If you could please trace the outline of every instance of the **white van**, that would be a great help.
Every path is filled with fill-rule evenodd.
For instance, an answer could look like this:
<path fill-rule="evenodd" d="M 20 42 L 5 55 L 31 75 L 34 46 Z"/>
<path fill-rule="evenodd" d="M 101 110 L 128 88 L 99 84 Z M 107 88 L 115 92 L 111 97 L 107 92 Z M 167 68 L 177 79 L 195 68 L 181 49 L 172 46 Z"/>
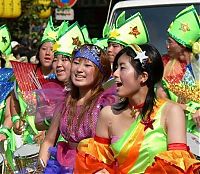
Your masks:
<path fill-rule="evenodd" d="M 167 53 L 166 52 L 166 48 L 167 30 L 170 24 L 178 13 L 186 7 L 193 4 L 194 5 L 196 9 L 198 14 L 200 15 L 200 0 L 128 0 L 124 1 L 121 1 L 115 4 L 109 16 L 108 17 L 108 23 L 111 27 L 113 25 L 115 21 L 118 16 L 122 11 L 126 11 L 126 19 L 137 12 L 141 13 L 146 24 L 149 32 L 150 39 L 150 43 L 151 43 L 157 47 L 161 54 Z"/>

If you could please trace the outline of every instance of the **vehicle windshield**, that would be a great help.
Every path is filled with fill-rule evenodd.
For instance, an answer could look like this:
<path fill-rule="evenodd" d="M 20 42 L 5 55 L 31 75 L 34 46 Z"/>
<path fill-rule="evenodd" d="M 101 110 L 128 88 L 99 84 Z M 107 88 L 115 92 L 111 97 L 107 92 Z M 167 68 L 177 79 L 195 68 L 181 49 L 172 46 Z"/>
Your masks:
<path fill-rule="evenodd" d="M 118 16 L 122 11 L 126 11 L 126 19 L 130 17 L 132 15 L 138 12 L 140 12 L 142 15 L 147 27 L 149 33 L 150 41 L 151 44 L 155 45 L 160 52 L 162 54 L 166 53 L 166 41 L 168 36 L 167 35 L 167 30 L 170 24 L 174 19 L 177 14 L 186 7 L 192 4 L 180 4 L 182 5 L 154 6 L 138 7 L 122 8 L 118 9 L 114 12 L 112 17 L 111 24 L 112 25 Z M 196 9 L 198 14 L 200 14 L 200 4 L 193 4 Z"/>

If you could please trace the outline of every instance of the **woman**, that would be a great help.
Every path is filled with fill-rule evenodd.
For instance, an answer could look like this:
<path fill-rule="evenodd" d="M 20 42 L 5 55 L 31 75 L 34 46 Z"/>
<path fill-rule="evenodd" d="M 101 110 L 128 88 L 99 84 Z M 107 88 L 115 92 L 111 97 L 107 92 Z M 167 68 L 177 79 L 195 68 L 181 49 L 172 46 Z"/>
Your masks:
<path fill-rule="evenodd" d="M 13 93 L 11 97 L 11 108 L 12 120 L 14 124 L 14 130 L 16 134 L 21 134 L 23 131 L 24 124 L 24 120 L 26 120 L 26 122 L 30 122 L 31 126 L 30 124 L 31 129 L 33 129 L 31 134 L 25 134 L 28 135 L 24 137 L 24 142 L 27 143 L 32 143 L 33 139 L 34 139 L 33 135 L 39 133 L 36 129 L 34 124 L 34 120 L 32 121 L 31 121 L 33 117 L 25 117 L 27 114 L 27 104 L 23 100 L 27 101 L 27 98 L 22 98 L 25 96 L 18 95 L 19 93 L 24 92 L 23 89 L 20 88 L 20 84 L 18 81 L 19 87 L 16 94 Z M 49 76 L 52 72 L 52 64 L 54 55 L 53 52 L 53 43 L 49 41 L 42 43 L 39 49 L 36 57 L 37 57 L 40 63 L 38 64 L 36 68 L 35 73 L 37 77 L 39 86 L 44 86 L 48 81 L 49 83 L 48 74 Z M 24 68 L 26 68 L 26 64 L 24 64 Z M 25 76 L 27 75 L 26 73 Z"/>
<path fill-rule="evenodd" d="M 199 132 L 200 124 L 200 96 L 199 98 L 200 90 L 200 56 L 199 58 L 200 50 L 200 33 L 199 35 L 200 27 L 200 19 L 195 6 L 192 5 L 185 8 L 178 13 L 175 18 L 170 25 L 167 31 L 168 35 L 167 44 L 167 48 L 168 54 L 163 56 L 164 68 L 164 73 L 162 83 L 163 84 L 159 86 L 157 95 L 160 97 L 164 97 L 176 102 L 184 109 L 186 118 L 186 124 L 188 136 L 188 141 L 190 138 L 191 133 L 193 137 L 192 139 L 200 139 L 200 130 Z M 195 146 L 191 145 L 191 150 L 195 155 L 200 156 L 199 152 L 195 152 Z M 196 144 L 194 140 L 190 140 L 189 142 Z M 199 148 L 197 144 L 197 151 Z M 182 24 L 188 24 L 185 26 Z M 191 30 L 189 29 L 194 28 Z"/>
<path fill-rule="evenodd" d="M 14 139 L 14 133 L 12 129 L 12 125 L 10 109 L 10 94 L 14 87 L 14 82 L 12 82 L 12 78 L 13 72 L 11 68 L 0 68 L 0 75 L 1 73 L 0 80 L 0 94 L 1 92 L 0 101 L 0 152 L 3 156 L 5 155 L 7 163 L 6 167 L 11 167 L 10 170 L 14 169 L 14 167 L 12 159 L 13 158 L 11 154 L 12 154 L 15 149 L 14 144 L 15 146 Z M 13 171 L 8 171 L 11 172 Z"/>
<path fill-rule="evenodd" d="M 60 54 L 56 55 L 55 56 L 53 60 L 53 66 L 52 66 L 57 78 L 60 82 L 63 82 L 67 87 L 68 80 L 69 82 L 70 75 L 71 65 L 71 61 L 69 56 L 61 55 L 62 54 L 58 55 Z"/>
<path fill-rule="evenodd" d="M 41 71 L 41 72 L 44 76 L 44 78 L 49 77 L 47 76 L 53 72 L 52 65 L 53 60 L 54 56 L 53 47 L 53 42 L 48 41 L 43 43 L 39 46 L 39 47 L 38 51 L 36 55 L 36 57 L 39 61 L 39 64 L 37 66 L 37 71 Z"/>
<path fill-rule="evenodd" d="M 96 130 L 96 136 L 92 139 L 83 140 L 78 146 L 78 152 L 75 170 L 75 173 L 142 173 L 165 173 L 168 169 L 170 174 L 174 172 L 191 172 L 197 170 L 195 164 L 198 162 L 191 158 L 186 145 L 184 112 L 180 107 L 173 103 L 162 100 L 157 100 L 154 90 L 154 85 L 161 80 L 163 73 L 163 66 L 161 57 L 158 51 L 152 46 L 146 44 L 139 46 L 134 45 L 125 48 L 116 56 L 114 64 L 115 70 L 113 75 L 117 86 L 117 94 L 123 99 L 114 106 L 107 106 L 101 110 Z M 192 166 L 188 165 L 187 160 L 193 161 Z M 183 162 L 178 164 L 178 160 Z"/>
<path fill-rule="evenodd" d="M 73 50 L 77 43 L 73 43 L 73 38 L 83 38 L 82 33 L 79 26 L 77 22 L 73 24 L 70 26 L 65 22 L 64 22 L 58 33 L 58 36 L 53 46 L 54 50 L 54 54 L 53 65 L 52 63 L 53 70 L 57 78 L 61 85 L 61 88 L 56 87 L 54 83 L 53 86 L 51 82 L 46 84 L 50 86 L 50 88 L 36 91 L 37 96 L 37 100 L 36 121 L 35 119 L 37 129 L 40 130 L 46 130 L 48 129 L 55 110 L 57 106 L 59 106 L 64 100 L 67 93 L 70 89 L 70 84 L 69 82 L 71 66 L 71 59 Z M 81 39 L 81 43 L 85 42 L 83 41 L 85 40 Z"/>
<path fill-rule="evenodd" d="M 93 45 L 85 44 L 73 52 L 72 60 L 71 75 L 72 86 L 71 90 L 67 96 L 63 105 L 55 111 L 55 115 L 52 120 L 50 127 L 43 143 L 40 149 L 39 157 L 42 162 L 44 166 L 47 166 L 44 173 L 73 173 L 73 169 L 75 160 L 76 148 L 78 142 L 85 138 L 94 136 L 95 132 L 96 123 L 99 112 L 104 106 L 109 105 L 114 102 L 116 98 L 111 90 L 104 91 L 101 84 L 109 79 L 111 72 L 110 64 L 107 58 L 107 54 L 103 50 L 98 47 Z M 58 161 L 52 160 L 48 161 L 49 157 L 48 149 L 55 145 L 59 132 L 64 137 L 67 142 L 59 142 L 57 146 L 57 153 L 53 155 Z M 49 149 L 55 153 L 54 149 Z"/>
<path fill-rule="evenodd" d="M 70 57 L 65 55 L 66 54 L 55 54 L 53 61 L 52 67 L 55 74 L 59 83 L 55 83 L 49 82 L 44 86 L 48 86 L 48 89 L 44 89 L 35 91 L 37 94 L 37 101 L 36 118 L 35 122 L 37 130 L 46 130 L 48 129 L 50 124 L 50 120 L 52 119 L 54 111 L 59 104 L 63 101 L 66 94 L 70 89 L 69 78 L 70 78 L 71 62 Z"/>
<path fill-rule="evenodd" d="M 14 69 L 14 71 L 17 81 L 19 87 L 17 93 L 12 95 L 11 104 L 12 122 L 13 120 L 14 126 L 14 130 L 17 134 L 21 134 L 24 126 L 24 119 L 29 124 L 31 128 L 30 131 L 33 133 L 24 133 L 26 134 L 25 138 L 25 142 L 32 143 L 33 139 L 33 134 L 37 134 L 38 131 L 36 130 L 34 122 L 34 117 L 26 117 L 28 111 L 30 113 L 32 112 L 27 110 L 31 110 L 31 108 L 27 108 L 27 105 L 25 101 L 31 100 L 29 95 L 24 95 L 22 94 L 26 93 L 28 90 L 29 92 L 35 89 L 42 88 L 46 87 L 45 84 L 50 81 L 55 81 L 55 75 L 51 73 L 53 72 L 52 67 L 53 57 L 54 59 L 53 44 L 55 43 L 59 28 L 54 28 L 51 16 L 48 21 L 48 23 L 45 29 L 42 37 L 40 47 L 39 45 L 37 53 L 36 55 L 36 59 L 40 62 L 36 65 L 20 64 Z M 32 73 L 32 77 L 31 81 L 26 79 L 30 79 L 30 70 Z M 34 86 L 36 88 L 27 88 L 30 86 Z M 28 68 L 29 66 L 33 67 L 32 70 Z M 25 73 L 21 76 L 21 71 Z M 60 27 L 61 27 L 65 24 L 63 23 L 62 23 Z M 28 83 L 24 85 L 24 81 Z M 22 95 L 18 95 L 18 93 L 21 93 Z M 35 137 L 37 140 L 38 136 Z M 20 73 L 17 72 L 20 71 Z M 40 133 L 39 135 L 40 138 Z"/>

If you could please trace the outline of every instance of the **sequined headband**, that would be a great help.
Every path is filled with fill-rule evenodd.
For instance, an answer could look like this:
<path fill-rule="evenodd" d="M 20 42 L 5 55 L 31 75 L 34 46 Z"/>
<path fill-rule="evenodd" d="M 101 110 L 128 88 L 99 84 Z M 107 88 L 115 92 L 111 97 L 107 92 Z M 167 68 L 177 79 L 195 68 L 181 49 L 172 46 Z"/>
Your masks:
<path fill-rule="evenodd" d="M 85 46 L 79 49 L 75 50 L 75 53 L 73 58 L 75 59 L 76 58 L 84 58 L 89 60 L 95 64 L 97 66 L 101 73 L 105 74 L 105 71 L 104 73 L 103 68 L 101 64 L 100 58 L 99 56 L 101 51 L 100 48 L 99 48 L 96 46 Z"/>

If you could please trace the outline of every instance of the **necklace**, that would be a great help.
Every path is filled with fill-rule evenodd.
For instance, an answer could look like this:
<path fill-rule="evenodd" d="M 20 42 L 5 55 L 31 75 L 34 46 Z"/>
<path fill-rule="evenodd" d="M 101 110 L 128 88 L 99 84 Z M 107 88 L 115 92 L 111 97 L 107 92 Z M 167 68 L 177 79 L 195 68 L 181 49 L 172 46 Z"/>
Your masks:
<path fill-rule="evenodd" d="M 143 109 L 144 103 L 137 105 L 132 105 L 129 103 L 128 105 L 131 110 L 131 116 L 134 117 L 135 117 L 135 113 L 136 114 L 142 107 Z"/>

